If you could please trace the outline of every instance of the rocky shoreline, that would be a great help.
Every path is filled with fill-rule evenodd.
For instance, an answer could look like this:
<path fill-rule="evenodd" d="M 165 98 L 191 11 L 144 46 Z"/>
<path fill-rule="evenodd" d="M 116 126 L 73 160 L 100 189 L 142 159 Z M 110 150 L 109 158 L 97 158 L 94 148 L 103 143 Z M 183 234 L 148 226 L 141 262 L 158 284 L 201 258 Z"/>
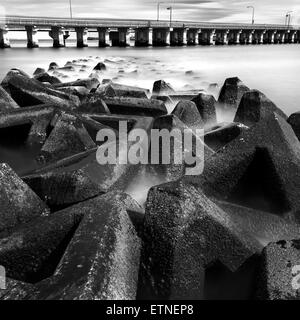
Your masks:
<path fill-rule="evenodd" d="M 19 69 L 11 69 L 0 84 L 0 264 L 5 267 L 7 276 L 7 290 L 0 290 L 0 299 L 8 300 L 39 299 L 119 299 L 123 300 L 148 299 L 300 299 L 300 288 L 295 288 L 295 267 L 300 264 L 300 112 L 288 117 L 261 92 L 249 88 L 238 78 L 227 78 L 217 98 L 201 90 L 176 91 L 163 80 L 155 81 L 152 91 L 143 88 L 121 85 L 103 77 L 107 65 L 99 61 L 90 77 L 70 82 L 62 82 L 58 76 L 62 70 L 71 70 L 75 67 L 70 62 L 61 68 L 55 63 L 51 63 L 48 71 L 38 68 L 31 77 Z M 202 175 L 185 176 L 185 165 L 133 165 L 129 164 L 101 165 L 96 161 L 96 153 L 99 146 L 96 137 L 100 129 L 111 128 L 119 139 L 118 123 L 127 120 L 128 131 L 138 128 L 148 131 L 152 129 L 203 129 L 205 167 Z M 129 190 L 140 188 L 146 199 L 139 203 Z M 217 122 L 219 112 L 231 115 L 234 121 L 226 123 Z M 10 164 L 3 150 L 7 150 L 16 157 Z"/>

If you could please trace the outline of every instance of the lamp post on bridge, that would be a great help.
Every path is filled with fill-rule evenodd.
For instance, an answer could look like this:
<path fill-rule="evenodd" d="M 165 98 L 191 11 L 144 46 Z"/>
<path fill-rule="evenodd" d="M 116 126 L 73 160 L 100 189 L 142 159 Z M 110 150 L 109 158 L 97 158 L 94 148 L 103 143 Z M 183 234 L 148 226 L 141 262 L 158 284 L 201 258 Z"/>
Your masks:
<path fill-rule="evenodd" d="M 166 9 L 170 11 L 170 29 L 172 26 L 172 21 L 173 7 L 171 6 Z"/>
<path fill-rule="evenodd" d="M 286 14 L 285 26 L 286 24 L 287 26 L 287 28 L 289 28 L 291 20 L 291 13 L 294 11 L 288 11 Z"/>
<path fill-rule="evenodd" d="M 251 7 L 252 11 L 252 25 L 254 25 L 255 21 L 255 7 L 253 6 L 247 6 L 248 9 L 250 9 Z"/>
<path fill-rule="evenodd" d="M 70 18 L 73 19 L 72 5 L 72 0 L 69 0 L 70 10 Z"/>

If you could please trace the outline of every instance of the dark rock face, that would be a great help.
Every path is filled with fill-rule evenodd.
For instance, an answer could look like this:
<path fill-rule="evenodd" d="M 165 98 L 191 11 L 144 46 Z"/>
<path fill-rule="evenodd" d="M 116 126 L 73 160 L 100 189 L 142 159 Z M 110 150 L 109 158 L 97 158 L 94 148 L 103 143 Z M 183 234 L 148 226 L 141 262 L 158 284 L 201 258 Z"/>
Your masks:
<path fill-rule="evenodd" d="M 209 127 L 205 130 L 205 136 L 204 138 L 205 144 L 215 151 L 219 150 L 239 136 L 242 132 L 243 130 L 247 130 L 249 128 L 244 125 L 237 123 L 223 123 Z"/>
<path fill-rule="evenodd" d="M 0 85 L 0 112 L 3 112 L 8 111 L 14 109 L 18 109 L 19 107 L 18 105 L 4 89 Z"/>
<path fill-rule="evenodd" d="M 216 124 L 217 120 L 216 109 L 216 102 L 215 98 L 211 95 L 208 95 L 201 93 L 194 98 L 192 100 L 196 105 L 206 127 L 207 126 L 208 126 Z"/>
<path fill-rule="evenodd" d="M 164 103 L 158 100 L 131 98 L 119 98 L 105 98 L 104 101 L 108 107 L 111 113 L 115 114 L 128 115 L 151 116 L 155 117 L 167 114 L 168 113 Z"/>
<path fill-rule="evenodd" d="M 52 84 L 60 84 L 61 82 L 58 78 L 54 76 L 50 76 L 47 72 L 43 73 L 38 73 L 34 78 L 39 81 L 42 82 L 44 82 Z"/>
<path fill-rule="evenodd" d="M 7 164 L 0 164 L 0 233 L 11 229 L 17 226 L 18 224 L 30 221 L 49 212 L 48 208 L 41 200 L 13 171 Z"/>
<path fill-rule="evenodd" d="M 239 105 L 240 102 L 242 97 L 246 92 L 250 90 L 247 86 L 245 86 L 241 80 L 237 77 L 232 77 L 234 78 L 230 78 L 226 79 L 224 84 L 221 90 L 218 101 L 222 108 L 227 109 L 234 109 L 236 110 Z"/>
<path fill-rule="evenodd" d="M 53 130 L 44 144 L 41 150 L 40 161 L 45 162 L 53 161 L 58 160 L 77 153 L 83 152 L 87 150 L 92 149 L 96 147 L 96 145 L 88 133 L 86 129 L 80 120 L 74 116 L 65 114 L 62 114 L 57 120 L 53 119 Z"/>
<path fill-rule="evenodd" d="M 20 226 L 9 235 L 0 238 L 0 262 L 6 269 L 8 277 L 24 282 L 35 283 L 52 275 L 55 270 L 66 247 L 83 216 L 84 212 L 89 209 L 83 203 L 81 207 L 69 208 L 63 211 L 44 217 L 38 218 L 31 222 Z"/>
<path fill-rule="evenodd" d="M 9 162 L 14 171 L 4 164 L 0 165 L 0 262 L 7 270 L 7 289 L 0 292 L 0 299 L 103 299 L 254 299 L 299 299 L 300 283 L 300 269 L 292 268 L 300 263 L 299 251 L 300 225 L 300 147 L 298 125 L 298 114 L 292 115 L 287 123 L 285 114 L 261 93 L 247 88 L 236 78 L 226 80 L 223 90 L 225 104 L 220 103 L 224 113 L 235 113 L 235 122 L 217 123 L 216 109 L 218 105 L 213 97 L 193 89 L 176 93 L 163 80 L 155 83 L 153 99 L 148 99 L 149 90 L 116 84 L 108 80 L 99 85 L 99 69 L 89 78 L 66 83 L 46 84 L 31 78 L 19 69 L 12 69 L 4 79 L 0 88 L 0 155 L 1 162 Z M 137 141 L 124 142 L 123 137 L 134 129 L 142 129 L 147 133 L 138 142 L 151 148 L 145 153 L 149 160 L 153 150 L 158 157 L 158 164 L 136 164 L 124 162 L 124 158 Z M 98 135 L 100 129 L 111 129 L 115 135 L 117 143 L 115 164 L 99 164 L 108 141 Z M 8 148 L 12 148 L 14 157 L 27 161 L 28 152 L 34 164 L 25 164 L 26 170 L 20 171 L 6 154 Z M 164 130 L 171 133 L 170 148 L 158 137 L 158 150 L 150 129 Z M 189 159 L 201 166 L 199 172 L 190 177 L 188 171 L 195 166 L 184 161 Z M 81 59 L 66 64 L 64 71 L 80 68 Z M 192 138 L 192 144 L 184 144 L 186 131 Z M 119 129 L 120 120 L 128 123 L 125 132 Z M 146 205 L 146 215 L 133 198 Z M 45 74 L 37 70 L 36 74 L 43 82 Z M 161 160 L 168 153 L 171 161 L 166 163 Z M 170 109 L 179 102 L 170 116 L 166 107 Z M 182 160 L 179 164 L 175 160 L 178 155 Z M 50 73 L 60 75 L 58 70 Z M 50 68 L 60 68 L 54 64 Z"/>
<path fill-rule="evenodd" d="M 68 86 L 70 87 L 66 87 L 56 88 L 56 90 L 60 91 L 67 94 L 68 95 L 72 95 L 76 96 L 80 99 L 81 103 L 83 101 L 85 101 L 86 97 L 89 95 L 90 91 L 90 90 L 83 86 Z"/>
<path fill-rule="evenodd" d="M 97 89 L 100 84 L 99 80 L 95 78 L 89 78 L 87 79 L 81 79 L 71 82 L 59 83 L 54 86 L 56 88 L 77 87 L 84 87 L 89 90 L 96 89 Z"/>
<path fill-rule="evenodd" d="M 25 107 L 43 104 L 53 104 L 59 107 L 64 108 L 74 109 L 79 105 L 79 101 L 78 97 L 72 95 L 68 95 L 64 93 L 50 88 L 38 81 L 18 74 L 14 72 L 9 72 L 2 82 L 2 86 L 12 97 L 16 101 L 20 107 Z"/>
<path fill-rule="evenodd" d="M 85 112 L 85 113 L 104 114 L 109 114 L 111 113 L 108 107 L 102 98 L 102 95 L 99 95 L 96 93 L 92 94 L 89 94 L 86 98 L 82 103 L 78 109 L 78 111 Z"/>
<path fill-rule="evenodd" d="M 104 63 L 100 62 L 94 67 L 93 71 L 94 70 L 101 71 L 105 71 L 106 69 L 106 65 Z"/>
<path fill-rule="evenodd" d="M 286 120 L 287 116 L 272 102 L 263 94 L 256 90 L 252 90 L 245 93 L 242 98 L 236 114 L 234 122 L 239 122 L 245 124 L 246 126 L 250 126 L 258 122 L 262 119 L 269 113 L 272 112 L 276 113 Z"/>
<path fill-rule="evenodd" d="M 204 123 L 201 116 L 195 103 L 191 101 L 180 101 L 176 106 L 172 113 L 173 114 L 177 116 L 181 121 L 189 127 L 194 128 L 198 128 L 199 129 L 204 127 Z"/>
<path fill-rule="evenodd" d="M 163 80 L 159 80 L 159 81 L 154 82 L 152 93 L 153 94 L 160 95 L 167 94 L 167 95 L 171 93 L 175 93 L 174 89 L 168 84 Z"/>
<path fill-rule="evenodd" d="M 300 257 L 300 242 L 298 239 L 293 241 L 281 241 L 268 245 L 264 250 L 262 256 L 262 260 L 260 268 L 260 276 L 257 283 L 258 289 L 257 298 L 265 300 L 300 300 L 300 269 L 299 265 Z"/>
<path fill-rule="evenodd" d="M 17 68 L 12 68 L 8 73 L 7 75 L 20 75 L 25 77 L 30 78 L 30 76 L 22 70 Z"/>
<path fill-rule="evenodd" d="M 28 297 L 34 293 L 35 289 L 34 285 L 31 284 L 18 281 L 8 278 L 6 278 L 6 289 L 1 290 L 0 293 L 0 300 L 24 300 L 28 299 Z"/>
<path fill-rule="evenodd" d="M 43 144 L 47 137 L 51 128 L 50 124 L 53 117 L 56 112 L 55 108 L 45 105 L 32 107 L 24 108 L 20 108 L 5 114 L 0 118 L 0 129 L 2 137 L 7 135 L 11 143 L 14 141 L 22 143 L 26 145 L 30 145 Z M 27 131 L 21 128 L 28 127 Z"/>
<path fill-rule="evenodd" d="M 97 141 L 97 135 L 100 129 L 113 129 L 116 135 L 117 138 L 118 136 L 118 131 L 110 126 L 111 125 L 106 125 L 101 122 L 101 118 L 101 117 L 105 118 L 105 116 L 110 116 L 108 115 L 96 115 L 98 114 L 94 112 L 90 112 L 92 113 L 86 114 L 87 113 L 77 114 L 76 116 L 83 124 L 89 135 L 96 144 L 100 144 Z M 94 120 L 92 117 L 98 118 L 96 117 L 99 116 L 100 120 L 98 121 Z M 75 115 L 74 113 L 72 114 Z"/>
<path fill-rule="evenodd" d="M 46 73 L 46 70 L 42 68 L 38 68 L 34 71 L 33 76 L 37 76 L 37 75 Z"/>
<path fill-rule="evenodd" d="M 23 179 L 39 196 L 42 199 L 49 205 L 49 207 L 54 209 L 68 206 L 87 200 L 104 193 L 106 191 L 92 177 L 93 173 L 89 171 L 87 165 L 79 169 L 68 170 L 68 168 L 50 170 L 45 173 L 34 174 L 29 176 L 23 177 Z"/>
<path fill-rule="evenodd" d="M 300 175 L 299 171 L 300 163 L 300 144 L 291 128 L 284 119 L 270 110 L 266 110 L 261 116 L 260 121 L 251 126 L 248 130 L 244 130 L 240 135 L 211 157 L 209 162 L 205 164 L 204 172 L 201 177 L 188 177 L 204 191 L 206 195 L 221 199 L 228 199 L 232 202 L 236 201 L 242 205 L 285 216 L 286 218 L 299 217 L 298 212 L 300 204 L 298 195 L 298 191 L 300 187 Z"/>
<path fill-rule="evenodd" d="M 153 95 L 152 94 L 151 99 L 156 99 L 161 101 L 164 102 L 165 106 L 169 109 L 169 108 L 174 107 L 175 104 L 173 100 L 167 95 Z"/>
<path fill-rule="evenodd" d="M 49 71 L 52 70 L 59 68 L 58 64 L 55 62 L 51 62 L 49 65 L 49 70 L 48 68 Z"/>
<path fill-rule="evenodd" d="M 129 196 L 118 193 L 110 193 L 84 203 L 77 206 L 86 206 L 85 210 L 81 210 L 85 215 L 66 251 L 54 275 L 37 285 L 38 294 L 34 294 L 31 298 L 36 299 L 87 300 L 112 300 L 116 299 L 125 300 L 131 300 L 136 298 L 141 243 L 130 217 L 130 211 L 139 212 L 140 208 Z"/>
<path fill-rule="evenodd" d="M 260 245 L 242 232 L 239 228 L 232 223 L 228 215 L 218 207 L 202 193 L 191 186 L 178 182 L 152 188 L 148 195 L 144 226 L 144 244 L 142 252 L 141 271 L 140 275 L 141 283 L 138 297 L 142 299 L 204 299 L 204 281 L 205 269 L 218 260 L 227 268 L 233 272 L 237 271 L 246 261 L 260 250 Z"/>
<path fill-rule="evenodd" d="M 141 88 L 124 85 L 119 84 L 111 82 L 107 84 L 103 85 L 98 88 L 97 93 L 98 94 L 102 96 L 103 98 L 120 97 L 136 98 L 147 99 L 147 96 L 149 92 L 149 90 Z"/>
<path fill-rule="evenodd" d="M 196 138 L 201 140 L 202 142 L 203 136 L 201 135 L 196 135 L 196 133 L 192 128 L 188 126 L 179 119 L 175 114 L 170 114 L 172 115 L 166 115 L 155 119 L 153 126 L 154 129 L 166 129 L 171 132 L 174 129 L 178 129 L 183 134 L 185 130 L 192 133 L 196 140 Z M 215 152 L 205 145 L 204 146 L 204 150 L 206 154 L 207 157 L 209 157 Z M 204 133 L 204 129 L 198 128 Z M 193 153 L 196 153 L 196 150 L 193 149 Z M 204 144 L 203 141 L 202 144 Z"/>
<path fill-rule="evenodd" d="M 231 221 L 245 232 L 255 239 L 261 244 L 262 248 L 266 246 L 270 243 L 279 241 L 284 239 L 289 240 L 300 238 L 300 229 L 298 224 L 291 222 L 287 220 L 282 217 L 269 213 L 223 201 L 214 201 L 218 206 L 230 216 Z"/>
<path fill-rule="evenodd" d="M 288 118 L 288 122 L 292 127 L 298 139 L 300 140 L 300 112 L 298 112 L 293 114 Z"/>
<path fill-rule="evenodd" d="M 183 163 L 176 163 L 176 157 L 180 157 L 185 160 L 185 154 L 183 150 L 177 148 L 177 144 L 180 144 L 183 139 L 183 135 L 181 131 L 179 136 L 175 135 L 173 139 L 171 139 L 170 143 L 170 147 L 169 151 L 160 141 L 159 150 L 156 150 L 155 154 L 159 153 L 159 159 L 158 161 L 160 169 L 168 181 L 175 181 L 180 178 L 184 176 L 186 171 L 186 165 Z M 165 129 L 171 132 L 174 128 L 178 128 L 177 125 L 180 121 L 175 115 L 166 115 L 168 116 L 163 116 L 156 119 L 153 124 L 153 129 L 163 130 Z M 170 160 L 169 163 L 164 163 L 163 159 L 169 157 Z M 153 141 L 151 141 L 151 149 L 154 149 Z M 188 128 L 181 122 L 182 127 Z M 155 152 L 151 150 L 151 152 Z"/>

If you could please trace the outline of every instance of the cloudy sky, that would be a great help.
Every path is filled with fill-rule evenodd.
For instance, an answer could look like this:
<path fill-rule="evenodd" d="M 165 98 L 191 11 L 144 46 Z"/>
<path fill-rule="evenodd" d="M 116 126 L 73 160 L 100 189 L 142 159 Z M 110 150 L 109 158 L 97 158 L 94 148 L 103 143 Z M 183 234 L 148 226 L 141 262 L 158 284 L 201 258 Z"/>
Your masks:
<path fill-rule="evenodd" d="M 284 23 L 285 17 L 285 13 L 290 10 L 293 11 L 293 24 L 300 24 L 300 0 L 255 0 L 251 1 L 243 0 L 167 0 L 161 6 L 161 19 L 168 19 L 168 12 L 166 9 L 169 4 L 173 2 L 174 10 L 174 20 L 206 21 L 225 22 L 249 22 L 251 19 L 251 10 L 246 7 L 253 4 L 256 9 L 256 23 Z M 121 18 L 156 19 L 157 0 L 71 0 L 72 4 L 74 17 L 109 18 Z M 50 16 L 65 17 L 69 15 L 69 0 L 0 0 L 0 14 L 4 12 L 11 15 L 19 15 Z"/>

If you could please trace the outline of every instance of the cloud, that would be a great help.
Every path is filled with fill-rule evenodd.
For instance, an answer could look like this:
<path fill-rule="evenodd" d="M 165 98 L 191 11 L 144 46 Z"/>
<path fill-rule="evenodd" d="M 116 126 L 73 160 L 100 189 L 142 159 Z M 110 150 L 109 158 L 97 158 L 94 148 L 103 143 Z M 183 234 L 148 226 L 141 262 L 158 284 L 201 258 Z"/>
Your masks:
<path fill-rule="evenodd" d="M 174 6 L 174 20 L 205 21 L 246 22 L 251 18 L 251 11 L 245 7 L 251 5 L 255 5 L 256 9 L 256 22 L 261 23 L 283 23 L 286 11 L 293 10 L 293 23 L 299 23 L 300 9 L 299 0 L 262 0 L 251 1 L 247 0 L 171 0 L 161 4 L 161 19 L 169 19 L 169 13 L 165 8 L 171 4 Z M 71 0 L 72 4 L 74 17 L 109 18 L 140 19 L 156 19 L 157 9 L 157 0 L 91 0 L 87 1 L 79 0 Z M 7 14 L 14 15 L 45 16 L 64 17 L 69 17 L 69 0 L 2 0 L 1 3 L 5 7 Z"/>

